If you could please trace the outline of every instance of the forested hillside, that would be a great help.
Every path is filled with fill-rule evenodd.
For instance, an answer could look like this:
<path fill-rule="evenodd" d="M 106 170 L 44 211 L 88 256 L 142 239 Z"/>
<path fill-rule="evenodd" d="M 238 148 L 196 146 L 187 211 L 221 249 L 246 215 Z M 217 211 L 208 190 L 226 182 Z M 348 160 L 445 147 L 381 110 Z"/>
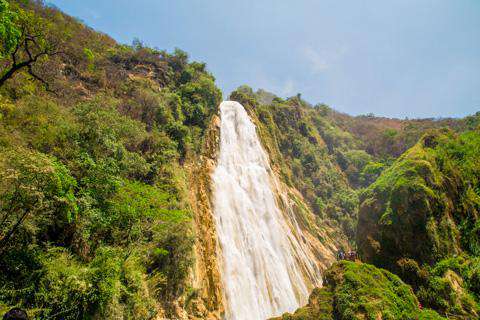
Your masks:
<path fill-rule="evenodd" d="M 334 264 L 325 274 L 326 286 L 313 292 L 307 306 L 298 310 L 293 315 L 285 314 L 282 319 L 445 319 L 478 319 L 480 312 L 480 307 L 479 220 L 478 214 L 480 206 L 479 171 L 480 132 L 478 128 L 458 134 L 449 129 L 429 131 L 417 143 L 385 170 L 375 182 L 361 192 L 356 241 L 362 262 L 341 262 Z"/>
<path fill-rule="evenodd" d="M 443 315 L 461 318 L 477 318 L 480 312 L 479 297 L 480 266 L 479 261 L 480 247 L 479 220 L 480 198 L 479 178 L 480 134 L 478 130 L 467 132 L 457 135 L 448 130 L 440 132 L 429 132 L 413 147 L 404 154 L 373 184 L 361 195 L 362 203 L 360 207 L 357 237 L 357 242 L 365 261 L 390 270 L 398 274 L 413 287 L 423 304 L 440 311 Z"/>
<path fill-rule="evenodd" d="M 204 63 L 190 61 L 186 52 L 177 49 L 171 53 L 147 47 L 137 40 L 131 45 L 121 44 L 41 1 L 22 0 L 0 1 L 0 315 L 15 306 L 26 310 L 33 319 L 220 319 L 222 309 L 215 256 L 216 245 L 209 198 L 211 191 L 209 172 L 214 165 L 218 141 L 218 108 L 223 96 Z M 461 119 L 389 119 L 370 115 L 351 117 L 322 104 L 312 105 L 298 96 L 283 99 L 269 92 L 242 86 L 230 94 L 230 99 L 240 102 L 250 115 L 275 173 L 291 191 L 297 209 L 314 218 L 302 221 L 328 250 L 357 250 L 362 262 L 336 262 L 324 275 L 324 288 L 314 289 L 308 305 L 282 319 L 476 319 L 480 314 L 480 113 Z"/>
<path fill-rule="evenodd" d="M 185 285 L 192 262 L 192 213 L 186 200 L 188 189 L 186 172 L 183 164 L 191 161 L 202 144 L 204 132 L 221 99 L 221 93 L 202 63 L 189 62 L 186 53 L 178 50 L 171 54 L 145 47 L 138 41 L 132 46 L 118 44 L 106 35 L 94 31 L 76 20 L 38 2 L 0 0 L 2 42 L 1 67 L 0 116 L 0 311 L 14 305 L 26 308 L 32 316 L 44 318 L 77 319 L 95 315 L 100 318 L 123 318 L 150 319 L 162 309 L 172 308 L 171 302 L 189 290 Z"/>
<path fill-rule="evenodd" d="M 362 191 L 375 181 L 385 169 L 389 168 L 396 158 L 408 149 L 414 146 L 423 135 L 433 129 L 449 128 L 454 131 L 461 132 L 475 130 L 480 124 L 479 114 L 461 119 L 435 119 L 402 120 L 362 116 L 354 117 L 339 113 L 323 104 L 313 106 L 302 99 L 300 95 L 284 99 L 262 90 L 255 92 L 247 86 L 242 86 L 231 94 L 231 99 L 242 102 L 252 114 L 259 118 L 258 128 L 273 163 L 279 166 L 281 174 L 286 181 L 296 186 L 319 217 L 341 225 L 346 234 L 353 239 L 356 231 L 357 212 Z"/>

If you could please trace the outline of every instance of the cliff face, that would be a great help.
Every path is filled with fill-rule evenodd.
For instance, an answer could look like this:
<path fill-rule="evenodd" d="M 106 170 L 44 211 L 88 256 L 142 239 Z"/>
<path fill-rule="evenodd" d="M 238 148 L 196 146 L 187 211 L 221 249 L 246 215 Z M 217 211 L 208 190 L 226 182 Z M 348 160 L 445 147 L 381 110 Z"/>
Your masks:
<path fill-rule="evenodd" d="M 189 165 L 190 203 L 193 209 L 194 214 L 195 244 L 195 253 L 196 257 L 193 274 L 193 281 L 192 286 L 200 291 L 195 296 L 198 301 L 192 304 L 192 307 L 187 306 L 190 315 L 202 319 L 221 319 L 221 315 L 223 311 L 222 300 L 222 293 L 220 273 L 218 268 L 217 247 L 217 238 L 215 230 L 215 224 L 213 220 L 212 193 L 212 188 L 211 175 L 215 167 L 218 153 L 219 133 L 220 118 L 215 115 L 212 119 L 206 133 L 203 147 L 200 156 L 195 158 Z"/>
<path fill-rule="evenodd" d="M 203 147 L 199 156 L 194 158 L 187 164 L 188 170 L 190 190 L 190 201 L 195 217 L 194 222 L 195 236 L 195 265 L 192 276 L 192 283 L 195 293 L 186 305 L 185 309 L 187 313 L 183 316 L 194 319 L 220 319 L 224 309 L 222 299 L 221 276 L 218 267 L 218 247 L 213 216 L 211 174 L 216 165 L 218 155 L 219 131 L 219 117 L 214 115 L 205 134 Z M 312 254 L 309 258 L 317 262 L 317 266 L 322 270 L 326 270 L 335 260 L 335 253 L 340 245 L 348 247 L 346 238 L 338 227 L 326 225 L 322 225 L 313 213 L 301 194 L 295 187 L 286 185 L 280 174 L 278 166 L 272 163 L 274 174 L 272 185 L 279 206 L 294 235 L 305 245 L 310 249 L 306 251 Z M 271 158 L 274 152 L 279 150 L 272 151 L 275 146 L 266 144 L 271 137 L 263 135 L 263 143 Z M 262 125 L 255 113 L 250 113 L 251 120 L 257 125 L 257 131 L 260 132 Z"/>
<path fill-rule="evenodd" d="M 456 134 L 449 130 L 445 130 L 427 132 L 416 145 L 407 151 L 379 176 L 376 181 L 362 192 L 356 239 L 360 258 L 367 263 L 343 261 L 335 264 L 324 272 L 324 288 L 314 290 L 307 305 L 293 313 L 277 319 L 417 319 L 477 319 L 480 311 L 478 279 L 480 275 L 478 219 L 480 205 L 479 186 L 479 162 L 480 132 L 476 130 Z"/>
<path fill-rule="evenodd" d="M 378 178 L 374 177 L 372 184 L 359 192 L 358 226 L 355 233 L 356 245 L 362 260 L 395 273 L 408 285 L 422 305 L 435 310 L 421 315 L 429 319 L 441 317 L 437 314 L 465 319 L 475 318 L 479 315 L 478 289 L 476 284 L 478 261 L 479 168 L 478 163 L 479 135 L 475 125 L 479 119 L 472 117 L 454 123 L 453 129 L 466 132 L 457 134 L 450 130 L 426 131 L 420 141 L 390 165 L 383 165 Z M 304 189 L 305 183 L 318 172 L 308 170 L 307 179 L 297 180 L 297 176 L 304 177 L 312 162 L 317 170 L 332 177 L 331 169 L 338 170 L 340 179 L 330 180 L 326 183 L 314 178 L 310 181 L 327 190 L 332 185 L 341 192 L 351 187 L 357 187 L 348 167 L 343 165 L 344 148 L 356 149 L 355 141 L 340 143 L 325 142 L 328 136 L 315 112 L 302 106 L 301 100 L 283 101 L 277 98 L 266 105 L 260 104 L 258 95 L 245 88 L 234 93 L 235 97 L 243 100 L 258 125 L 261 136 L 272 157 L 272 165 L 287 184 L 298 188 L 310 207 L 317 209 L 317 226 L 336 225 L 345 221 L 341 214 L 333 215 L 324 208 L 332 205 L 333 199 L 325 197 L 320 193 L 313 195 L 310 188 Z M 338 311 L 333 311 L 340 301 L 332 298 L 332 291 L 326 288 L 313 293 L 309 304 L 294 315 L 287 315 L 284 319 L 313 319 L 317 317 L 339 317 Z M 364 272 L 371 272 L 362 267 L 356 269 L 360 276 L 355 284 L 368 288 L 368 294 L 375 291 Z M 322 158 L 304 160 L 309 148 L 309 141 L 313 144 L 317 154 L 328 154 Z M 326 204 L 319 211 L 312 199 L 320 199 Z M 376 316 L 387 319 L 391 316 L 391 311 L 379 312 Z M 377 303 L 389 303 L 387 298 L 381 297 Z M 294 164 L 300 160 L 303 168 L 297 169 Z M 363 318 L 363 314 L 357 313 L 352 318 Z M 378 285 L 388 285 L 382 279 Z M 420 311 L 408 310 L 413 315 Z M 474 124 L 462 127 L 464 122 Z M 406 306 L 401 306 L 399 310 L 405 311 Z M 331 273 L 331 269 L 326 271 L 326 277 Z M 341 229 L 348 235 L 348 228 Z M 354 289 L 349 287 L 350 293 L 354 294 Z M 351 210 L 355 215 L 355 205 Z"/>
<path fill-rule="evenodd" d="M 246 107 L 251 118 L 256 125 L 259 135 L 263 145 L 269 154 L 272 169 L 276 177 L 276 181 L 273 181 L 273 185 L 277 198 L 278 203 L 284 214 L 292 216 L 295 223 L 290 225 L 291 229 L 294 230 L 299 227 L 302 231 L 304 239 L 301 240 L 308 244 L 311 248 L 314 255 L 314 260 L 317 260 L 321 269 L 324 270 L 336 260 L 335 255 L 340 247 L 348 248 L 347 237 L 338 225 L 332 225 L 325 223 L 314 214 L 312 209 L 311 204 L 307 203 L 301 192 L 297 189 L 295 185 L 288 184 L 282 171 L 282 166 L 287 166 L 287 163 L 281 154 L 277 144 L 274 142 L 275 138 L 272 134 L 259 119 L 255 109 Z"/>

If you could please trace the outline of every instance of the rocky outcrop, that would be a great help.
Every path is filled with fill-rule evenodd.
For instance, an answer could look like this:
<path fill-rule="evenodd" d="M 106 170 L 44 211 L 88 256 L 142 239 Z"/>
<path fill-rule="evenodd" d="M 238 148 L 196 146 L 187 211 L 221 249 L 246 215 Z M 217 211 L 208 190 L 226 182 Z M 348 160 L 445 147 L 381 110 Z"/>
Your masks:
<path fill-rule="evenodd" d="M 220 274 L 217 261 L 217 242 L 214 223 L 211 199 L 212 195 L 211 184 L 211 173 L 215 166 L 217 155 L 219 136 L 219 127 L 220 121 L 219 117 L 215 115 L 212 120 L 208 129 L 205 135 L 204 143 L 201 154 L 188 165 L 190 198 L 190 202 L 194 213 L 195 247 L 195 264 L 192 276 L 192 286 L 194 291 L 189 302 L 185 305 L 191 319 L 220 319 L 223 309 Z"/>
<path fill-rule="evenodd" d="M 416 260 L 419 265 L 426 263 L 431 264 L 445 257 L 457 255 L 464 250 L 470 251 L 478 242 L 478 238 L 467 240 L 469 227 L 478 220 L 479 197 L 475 194 L 473 181 L 457 168 L 455 156 L 463 158 L 457 160 L 470 162 L 475 160 L 470 156 L 450 153 L 458 151 L 453 149 L 461 146 L 461 140 L 448 133 L 433 132 L 423 137 L 421 141 L 403 155 L 387 170 L 361 196 L 357 234 L 357 242 L 361 256 L 366 261 L 393 271 L 398 271 L 398 262 L 404 258 Z"/>
<path fill-rule="evenodd" d="M 324 287 L 313 291 L 310 297 L 308 305 L 299 309 L 293 314 L 287 314 L 271 320 L 331 320 L 336 319 L 340 320 L 353 319 L 376 319 L 381 320 L 392 319 L 444 319 L 435 312 L 430 310 L 421 310 L 418 301 L 411 288 L 400 280 L 397 276 L 383 269 L 376 268 L 372 265 L 356 262 L 343 261 L 335 264 L 324 273 Z"/>
<path fill-rule="evenodd" d="M 290 216 L 287 220 L 294 221 L 291 226 L 292 230 L 299 227 L 303 236 L 302 242 L 308 244 L 321 270 L 327 269 L 335 260 L 335 254 L 339 248 L 349 249 L 349 244 L 347 238 L 339 226 L 324 221 L 314 214 L 313 210 L 304 198 L 303 194 L 293 185 L 285 181 L 281 167 L 287 165 L 286 161 L 282 156 L 274 137 L 270 136 L 269 131 L 265 130 L 264 126 L 251 106 L 247 104 L 246 108 L 252 120 L 257 127 L 257 131 L 263 146 L 269 155 L 270 165 L 277 179 L 273 183 L 279 206 L 284 214 Z"/>
<path fill-rule="evenodd" d="M 217 116 L 213 116 L 210 127 L 206 131 L 202 152 L 195 161 L 191 161 L 188 165 L 190 184 L 190 201 L 194 214 L 194 228 L 196 233 L 195 252 L 196 259 L 194 269 L 192 273 L 192 286 L 194 290 L 191 298 L 185 296 L 185 308 L 190 319 L 220 319 L 224 309 L 222 299 L 221 276 L 218 268 L 217 247 L 217 241 L 213 216 L 211 180 L 211 174 L 216 165 L 218 149 L 220 120 Z M 345 236 L 338 227 L 321 223 L 306 203 L 301 193 L 294 187 L 288 185 L 282 180 L 277 161 L 271 163 L 275 178 L 272 184 L 281 211 L 286 215 L 292 229 L 303 245 L 308 246 L 313 259 L 321 270 L 326 270 L 335 260 L 335 253 L 340 246 L 347 248 L 348 244 Z M 265 144 L 267 140 L 261 140 L 269 154 L 279 151 L 272 150 L 275 146 Z M 255 114 L 250 113 L 253 122 L 257 125 L 261 124 Z"/>
<path fill-rule="evenodd" d="M 412 285 L 418 297 L 424 305 L 436 310 L 440 313 L 456 319 L 475 319 L 480 313 L 477 282 L 480 250 L 479 223 L 480 196 L 479 179 L 480 135 L 478 131 L 468 132 L 458 136 L 449 131 L 430 131 L 413 147 L 404 154 L 371 185 L 361 196 L 357 234 L 357 242 L 360 255 L 363 260 L 398 274 L 403 280 Z"/>

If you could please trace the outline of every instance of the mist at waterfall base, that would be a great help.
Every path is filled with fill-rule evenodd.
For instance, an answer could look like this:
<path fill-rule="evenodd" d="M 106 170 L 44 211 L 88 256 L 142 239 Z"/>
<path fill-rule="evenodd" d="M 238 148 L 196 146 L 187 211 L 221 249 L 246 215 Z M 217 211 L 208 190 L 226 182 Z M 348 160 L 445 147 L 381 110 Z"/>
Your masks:
<path fill-rule="evenodd" d="M 287 312 L 291 312 L 307 301 L 310 288 L 320 277 L 314 262 L 310 260 L 311 255 L 306 254 L 304 245 L 299 242 L 298 231 L 295 237 L 288 217 L 278 207 L 274 193 L 275 177 L 269 165 L 268 156 L 261 146 L 255 127 L 243 106 L 236 101 L 224 101 L 220 106 L 221 125 L 220 130 L 220 149 L 217 166 L 212 176 L 214 191 L 214 213 L 219 245 L 220 266 L 225 304 L 225 320 L 262 320 Z"/>

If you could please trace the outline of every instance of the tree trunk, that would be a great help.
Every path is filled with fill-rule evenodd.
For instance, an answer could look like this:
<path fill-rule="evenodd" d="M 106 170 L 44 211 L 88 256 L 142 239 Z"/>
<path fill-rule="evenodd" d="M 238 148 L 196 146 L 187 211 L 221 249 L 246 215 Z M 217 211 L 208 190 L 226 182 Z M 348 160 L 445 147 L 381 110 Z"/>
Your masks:
<path fill-rule="evenodd" d="M 33 62 L 33 59 L 32 61 L 28 60 L 30 61 L 25 61 L 18 64 L 14 64 L 0 79 L 0 87 L 10 78 L 14 75 L 13 74 L 22 68 L 26 67 L 27 66 Z"/>

